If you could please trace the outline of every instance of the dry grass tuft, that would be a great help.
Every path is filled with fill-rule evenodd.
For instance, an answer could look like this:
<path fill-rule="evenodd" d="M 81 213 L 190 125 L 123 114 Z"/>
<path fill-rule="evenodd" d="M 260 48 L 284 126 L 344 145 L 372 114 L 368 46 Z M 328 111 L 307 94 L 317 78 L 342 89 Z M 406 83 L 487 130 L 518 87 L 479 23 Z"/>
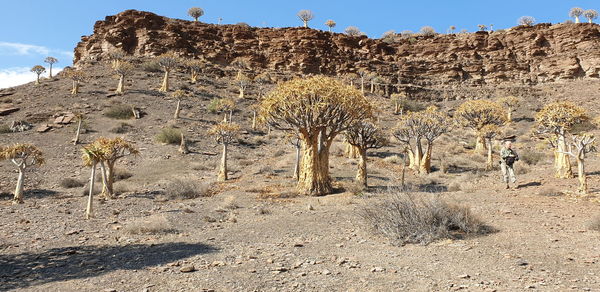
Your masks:
<path fill-rule="evenodd" d="M 192 199 L 200 197 L 209 197 L 213 195 L 212 185 L 208 184 L 199 184 L 190 180 L 186 180 L 176 179 L 167 184 L 165 190 L 165 194 L 171 199 Z"/>
<path fill-rule="evenodd" d="M 133 235 L 142 234 L 162 234 L 175 233 L 176 231 L 172 226 L 172 225 L 164 216 L 158 215 L 154 215 L 146 218 L 140 219 L 132 222 L 128 224 L 124 227 L 124 231 L 129 234 L 135 234 Z"/>
<path fill-rule="evenodd" d="M 85 183 L 80 180 L 72 178 L 65 178 L 60 181 L 60 186 L 67 189 L 74 188 L 84 187 L 85 185 Z"/>
<path fill-rule="evenodd" d="M 386 236 L 394 245 L 402 245 L 410 243 L 416 243 L 426 245 L 439 239 L 456 239 L 464 236 L 486 234 L 492 232 L 492 228 L 484 224 L 472 214 L 469 208 L 448 203 L 436 196 L 422 196 L 416 197 L 409 194 L 397 193 L 387 200 L 365 208 L 361 215 L 371 229 L 377 233 Z"/>
<path fill-rule="evenodd" d="M 170 128 L 163 128 L 156 137 L 156 141 L 160 143 L 169 144 L 180 144 L 181 142 L 181 132 L 179 129 L 168 127 Z"/>
<path fill-rule="evenodd" d="M 108 108 L 104 113 L 105 116 L 114 119 L 119 119 L 121 120 L 130 119 L 134 117 L 133 113 L 132 108 L 130 105 L 120 104 L 115 104 Z"/>

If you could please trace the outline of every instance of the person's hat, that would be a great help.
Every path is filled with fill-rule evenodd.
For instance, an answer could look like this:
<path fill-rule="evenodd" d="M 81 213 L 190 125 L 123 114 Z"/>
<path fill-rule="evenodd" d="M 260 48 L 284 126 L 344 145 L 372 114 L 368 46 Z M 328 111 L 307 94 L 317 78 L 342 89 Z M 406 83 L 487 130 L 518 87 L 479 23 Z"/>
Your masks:
<path fill-rule="evenodd" d="M 509 141 L 514 142 L 516 139 L 516 135 L 512 135 L 510 136 L 506 136 L 501 138 L 502 141 L 504 142 Z"/>

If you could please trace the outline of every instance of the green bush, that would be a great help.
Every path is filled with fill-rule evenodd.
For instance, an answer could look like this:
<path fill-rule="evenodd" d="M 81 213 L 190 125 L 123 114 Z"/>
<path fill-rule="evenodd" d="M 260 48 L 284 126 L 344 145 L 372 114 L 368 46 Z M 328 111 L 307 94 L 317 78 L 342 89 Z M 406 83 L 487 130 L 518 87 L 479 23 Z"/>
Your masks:
<path fill-rule="evenodd" d="M 4 125 L 0 125 L 0 134 L 12 133 L 11 129 L 10 129 L 9 125 L 3 124 Z"/>
<path fill-rule="evenodd" d="M 216 98 L 213 98 L 207 107 L 208 112 L 214 114 L 216 114 L 218 111 L 219 113 L 220 104 L 220 100 Z"/>
<path fill-rule="evenodd" d="M 123 104 L 117 104 L 113 105 L 104 112 L 105 116 L 110 118 L 123 120 L 128 119 L 130 119 L 134 117 L 132 109 L 132 106 Z"/>
<path fill-rule="evenodd" d="M 170 128 L 163 128 L 160 132 L 156 137 L 156 141 L 160 143 L 171 144 L 180 144 L 181 142 L 181 136 L 182 132 L 178 129 L 169 127 Z"/>

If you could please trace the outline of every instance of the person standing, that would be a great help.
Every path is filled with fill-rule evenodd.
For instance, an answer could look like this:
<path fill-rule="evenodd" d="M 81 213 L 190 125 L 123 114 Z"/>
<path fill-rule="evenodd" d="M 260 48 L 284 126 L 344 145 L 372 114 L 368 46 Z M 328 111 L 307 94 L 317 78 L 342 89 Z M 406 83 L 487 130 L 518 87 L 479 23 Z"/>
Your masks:
<path fill-rule="evenodd" d="M 514 163 L 519 160 L 519 156 L 514 149 L 512 149 L 512 140 L 505 140 L 502 148 L 500 152 L 500 158 L 501 156 L 500 164 L 502 172 L 503 180 L 506 184 L 506 189 L 510 189 L 510 181 L 514 184 L 516 183 L 516 178 L 514 168 Z"/>

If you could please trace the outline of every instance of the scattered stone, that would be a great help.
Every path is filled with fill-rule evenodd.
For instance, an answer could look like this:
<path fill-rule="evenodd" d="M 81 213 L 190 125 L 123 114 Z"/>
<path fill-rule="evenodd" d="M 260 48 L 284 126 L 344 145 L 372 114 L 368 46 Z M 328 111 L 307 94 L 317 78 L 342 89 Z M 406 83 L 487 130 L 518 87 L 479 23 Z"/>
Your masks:
<path fill-rule="evenodd" d="M 326 269 L 322 271 L 322 274 L 325 275 L 329 275 L 332 273 L 328 270 Z"/>
<path fill-rule="evenodd" d="M 385 268 L 381 267 L 375 267 L 370 270 L 372 272 L 384 272 L 385 270 Z"/>
<path fill-rule="evenodd" d="M 6 116 L 10 114 L 20 110 L 20 108 L 14 107 L 0 107 L 0 116 Z"/>
<path fill-rule="evenodd" d="M 43 124 L 39 126 L 36 129 L 37 132 L 42 133 L 46 132 L 52 129 L 53 128 L 49 125 L 47 124 Z"/>
<path fill-rule="evenodd" d="M 517 265 L 520 266 L 526 266 L 530 264 L 526 261 L 522 259 L 521 259 L 517 261 Z"/>
<path fill-rule="evenodd" d="M 466 274 L 462 274 L 464 275 L 459 275 L 458 277 L 463 279 L 467 279 L 470 278 L 470 275 Z"/>
<path fill-rule="evenodd" d="M 180 268 L 180 272 L 185 273 L 193 272 L 197 270 L 196 269 L 194 265 L 185 265 Z"/>

